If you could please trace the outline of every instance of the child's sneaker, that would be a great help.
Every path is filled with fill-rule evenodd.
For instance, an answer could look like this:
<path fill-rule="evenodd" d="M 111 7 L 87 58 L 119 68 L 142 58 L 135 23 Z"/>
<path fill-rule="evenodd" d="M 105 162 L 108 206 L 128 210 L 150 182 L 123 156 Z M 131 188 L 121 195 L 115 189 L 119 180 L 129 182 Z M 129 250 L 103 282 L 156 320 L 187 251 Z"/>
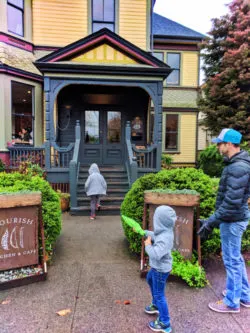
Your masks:
<path fill-rule="evenodd" d="M 90 220 L 94 220 L 96 216 L 95 215 L 91 215 L 90 218 Z"/>
<path fill-rule="evenodd" d="M 144 313 L 151 314 L 159 314 L 159 312 L 156 306 L 151 303 L 150 305 L 146 306 L 144 310 L 146 312 Z"/>
<path fill-rule="evenodd" d="M 166 325 L 162 323 L 157 319 L 157 320 L 149 322 L 148 325 L 148 327 L 152 330 L 157 332 L 170 333 L 172 332 L 172 330 L 171 326 L 166 326 Z"/>

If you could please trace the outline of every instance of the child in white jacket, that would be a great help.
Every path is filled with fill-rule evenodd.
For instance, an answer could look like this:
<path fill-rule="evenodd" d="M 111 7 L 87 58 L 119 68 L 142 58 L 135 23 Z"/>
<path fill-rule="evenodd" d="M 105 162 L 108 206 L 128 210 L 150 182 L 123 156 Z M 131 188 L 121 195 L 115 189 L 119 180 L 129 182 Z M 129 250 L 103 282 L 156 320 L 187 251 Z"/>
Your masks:
<path fill-rule="evenodd" d="M 90 220 L 94 220 L 96 216 L 95 211 L 96 209 L 100 210 L 100 196 L 102 195 L 106 195 L 107 187 L 106 181 L 105 180 L 103 176 L 102 176 L 96 163 L 93 163 L 90 167 L 88 173 L 89 171 L 89 176 L 85 184 L 85 189 L 87 196 L 90 196 L 90 207 L 91 211 Z"/>

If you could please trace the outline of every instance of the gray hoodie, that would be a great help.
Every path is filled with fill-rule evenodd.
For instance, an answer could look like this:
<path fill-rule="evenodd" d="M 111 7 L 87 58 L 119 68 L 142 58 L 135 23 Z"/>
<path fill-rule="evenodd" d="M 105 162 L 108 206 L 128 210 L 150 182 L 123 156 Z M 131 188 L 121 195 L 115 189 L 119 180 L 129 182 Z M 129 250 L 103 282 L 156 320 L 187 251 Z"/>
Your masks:
<path fill-rule="evenodd" d="M 165 273 L 171 271 L 172 267 L 172 258 L 171 251 L 173 247 L 174 239 L 174 228 L 175 222 L 177 218 L 175 211 L 169 206 L 161 205 L 155 211 L 153 218 L 153 222 L 154 232 L 146 230 L 146 236 L 151 236 L 152 240 L 152 245 L 145 246 L 145 250 L 149 257 L 149 263 L 150 267 L 155 269 L 160 272 L 164 272 Z"/>
<path fill-rule="evenodd" d="M 96 163 L 93 163 L 90 167 L 88 173 L 89 171 L 89 176 L 85 184 L 85 190 L 87 194 L 87 196 L 96 195 L 106 195 L 107 186 L 106 182 L 104 178 L 100 173 L 98 166 Z"/>

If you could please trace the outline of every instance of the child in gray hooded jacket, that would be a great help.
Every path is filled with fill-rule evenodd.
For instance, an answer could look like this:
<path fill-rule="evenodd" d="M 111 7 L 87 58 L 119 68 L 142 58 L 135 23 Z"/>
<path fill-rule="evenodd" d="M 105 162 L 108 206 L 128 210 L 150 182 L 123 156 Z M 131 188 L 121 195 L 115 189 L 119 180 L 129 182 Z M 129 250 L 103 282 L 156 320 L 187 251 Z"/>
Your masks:
<path fill-rule="evenodd" d="M 105 180 L 103 176 L 102 176 L 96 163 L 93 163 L 90 167 L 88 171 L 89 172 L 89 176 L 85 184 L 85 189 L 87 196 L 90 196 L 90 204 L 91 214 L 90 218 L 91 220 L 95 219 L 96 213 L 95 215 L 95 210 L 100 208 L 100 196 L 102 195 L 106 195 L 107 185 Z"/>
<path fill-rule="evenodd" d="M 151 268 L 147 275 L 147 281 L 150 287 L 152 298 L 152 303 L 148 306 L 145 307 L 145 312 L 149 314 L 159 314 L 157 320 L 149 322 L 148 327 L 154 331 L 171 333 L 172 329 L 170 323 L 170 319 L 168 307 L 165 295 L 166 282 L 172 268 L 172 259 L 171 252 L 174 242 L 174 227 L 177 217 L 175 211 L 169 206 L 162 205 L 156 208 L 153 219 L 154 232 L 146 230 L 146 234 L 147 238 L 144 243 L 145 245 L 145 250 L 149 257 L 149 264 Z"/>

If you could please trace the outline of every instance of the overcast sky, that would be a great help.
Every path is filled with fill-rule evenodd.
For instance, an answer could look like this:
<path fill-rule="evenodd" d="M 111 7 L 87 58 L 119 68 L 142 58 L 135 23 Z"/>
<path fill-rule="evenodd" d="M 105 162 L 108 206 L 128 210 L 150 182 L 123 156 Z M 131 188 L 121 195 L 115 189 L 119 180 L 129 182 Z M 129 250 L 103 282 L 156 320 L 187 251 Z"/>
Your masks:
<path fill-rule="evenodd" d="M 228 12 L 228 7 L 224 5 L 232 2 L 229 0 L 156 0 L 154 8 L 154 12 L 155 12 L 194 30 L 201 33 L 206 34 L 210 29 L 212 25 L 211 20 L 213 18 L 218 18 Z"/>
<path fill-rule="evenodd" d="M 207 34 L 211 29 L 212 25 L 211 18 L 218 18 L 225 14 L 229 12 L 229 10 L 226 4 L 230 3 L 230 0 L 156 0 L 154 8 L 154 12 L 168 18 L 185 26 L 203 34 Z M 202 71 L 200 71 L 200 84 L 204 83 L 204 75 Z M 200 64 L 202 67 L 202 59 Z"/>

